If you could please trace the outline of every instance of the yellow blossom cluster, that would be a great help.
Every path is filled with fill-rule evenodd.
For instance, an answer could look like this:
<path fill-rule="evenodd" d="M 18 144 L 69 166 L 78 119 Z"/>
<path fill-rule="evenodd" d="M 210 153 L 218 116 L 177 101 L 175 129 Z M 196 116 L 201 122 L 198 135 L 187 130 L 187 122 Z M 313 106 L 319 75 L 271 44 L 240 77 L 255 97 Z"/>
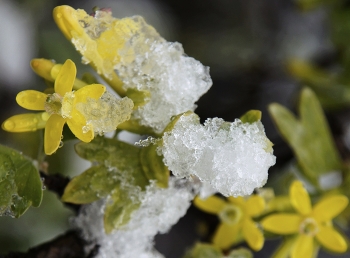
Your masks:
<path fill-rule="evenodd" d="M 290 185 L 289 196 L 289 201 L 296 212 L 276 212 L 267 214 L 268 210 L 268 206 L 262 196 L 258 195 L 252 195 L 246 198 L 242 197 L 228 197 L 227 202 L 221 198 L 216 196 L 212 196 L 204 200 L 197 197 L 194 201 L 195 206 L 204 211 L 209 213 L 218 215 L 221 222 L 214 235 L 212 241 L 215 246 L 222 249 L 227 249 L 231 246 L 245 240 L 254 251 L 258 251 L 264 246 L 264 236 L 263 232 L 269 232 L 287 237 L 273 257 L 310 258 L 317 252 L 319 245 L 320 245 L 333 252 L 338 253 L 344 253 L 348 247 L 346 240 L 342 234 L 337 231 L 333 225 L 332 220 L 342 212 L 348 206 L 348 199 L 345 195 L 335 194 L 324 197 L 312 207 L 310 198 L 308 193 L 300 181 L 295 181 Z M 279 199 L 277 198 L 269 202 L 286 202 L 285 198 Z M 261 218 L 258 220 L 252 220 L 255 218 Z M 279 206 L 283 207 L 283 203 Z"/>

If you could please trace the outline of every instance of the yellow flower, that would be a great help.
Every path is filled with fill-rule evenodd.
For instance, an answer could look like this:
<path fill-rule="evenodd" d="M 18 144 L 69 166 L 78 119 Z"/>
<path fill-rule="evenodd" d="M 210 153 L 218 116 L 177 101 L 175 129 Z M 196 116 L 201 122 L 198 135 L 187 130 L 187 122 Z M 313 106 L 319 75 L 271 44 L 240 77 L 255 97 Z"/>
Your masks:
<path fill-rule="evenodd" d="M 45 111 L 46 112 L 24 114 L 13 116 L 6 120 L 2 125 L 3 129 L 10 132 L 22 132 L 33 131 L 45 128 L 44 143 L 44 147 L 45 153 L 49 155 L 55 152 L 58 148 L 61 141 L 62 132 L 65 122 L 76 137 L 85 142 L 90 142 L 94 136 L 94 131 L 87 124 L 86 118 L 76 109 L 77 104 L 82 103 L 86 103 L 88 99 L 99 99 L 106 90 L 105 86 L 98 84 L 89 85 L 82 88 L 75 92 L 72 91 L 73 86 L 76 75 L 76 68 L 74 63 L 68 59 L 61 68 L 57 76 L 55 81 L 53 94 L 47 94 L 33 90 L 22 91 L 17 95 L 16 100 L 19 105 L 29 110 Z"/>
<path fill-rule="evenodd" d="M 264 237 L 257 225 L 252 219 L 252 217 L 258 216 L 264 211 L 265 205 L 264 199 L 260 196 L 256 195 L 252 195 L 247 199 L 240 197 L 236 198 L 232 197 L 228 197 L 228 202 L 216 196 L 212 196 L 204 200 L 197 197 L 194 201 L 195 206 L 208 213 L 215 214 L 219 216 L 221 223 L 215 233 L 213 239 L 214 245 L 226 250 L 228 248 L 233 244 L 240 242 L 243 238 L 254 251 L 258 251 L 263 247 L 264 241 Z"/>
<path fill-rule="evenodd" d="M 53 16 L 56 23 L 67 39 L 71 41 L 83 57 L 83 62 L 91 64 L 96 70 L 111 86 L 121 96 L 125 96 L 125 91 L 122 87 L 123 84 L 114 71 L 114 66 L 120 62 L 120 57 L 119 52 L 124 46 L 126 40 L 135 35 L 139 28 L 136 22 L 130 18 L 120 20 L 112 17 L 111 12 L 107 10 L 97 10 L 94 16 L 87 14 L 84 10 L 78 9 L 76 10 L 69 6 L 58 6 L 53 11 Z"/>
<path fill-rule="evenodd" d="M 323 198 L 313 207 L 311 205 L 310 197 L 300 181 L 296 181 L 291 184 L 289 195 L 291 202 L 294 208 L 298 213 L 284 213 L 274 214 L 267 217 L 262 221 L 263 228 L 271 232 L 282 235 L 297 234 L 297 236 L 290 245 L 291 247 L 289 251 L 292 258 L 297 258 L 301 257 L 306 258 L 312 257 L 315 248 L 314 239 L 324 247 L 333 252 L 342 253 L 347 250 L 347 244 L 342 235 L 335 230 L 332 224 L 332 219 L 334 218 L 344 210 L 348 204 L 348 197 L 341 195 L 334 195 Z"/>

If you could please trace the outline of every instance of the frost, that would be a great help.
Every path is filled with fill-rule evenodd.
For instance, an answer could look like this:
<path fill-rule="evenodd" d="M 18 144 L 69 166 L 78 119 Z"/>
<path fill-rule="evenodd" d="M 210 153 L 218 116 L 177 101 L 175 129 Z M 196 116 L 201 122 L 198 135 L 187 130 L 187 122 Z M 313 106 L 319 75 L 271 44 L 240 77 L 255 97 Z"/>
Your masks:
<path fill-rule="evenodd" d="M 162 132 L 172 116 L 189 110 L 193 111 L 196 107 L 195 102 L 211 87 L 212 83 L 209 73 L 209 68 L 204 66 L 198 61 L 185 55 L 184 51 L 181 44 L 168 42 L 156 33 L 153 28 L 146 24 L 143 18 L 136 16 L 131 18 L 137 23 L 140 30 L 127 40 L 123 48 L 119 50 L 120 57 L 120 61 L 115 67 L 117 73 L 124 83 L 124 89 L 136 89 L 140 91 L 150 92 L 150 96 L 146 104 L 138 108 L 133 114 L 133 118 L 138 120 L 142 125 L 152 127 L 158 133 Z"/>
<path fill-rule="evenodd" d="M 142 203 L 139 209 L 133 213 L 130 222 L 122 228 L 109 235 L 105 234 L 103 228 L 103 213 L 105 201 L 103 200 L 84 206 L 78 217 L 74 219 L 74 223 L 82 232 L 84 239 L 91 243 L 92 246 L 96 244 L 100 246 L 98 255 L 95 257 L 102 258 L 116 257 L 121 258 L 128 258 L 132 257 L 139 258 L 159 258 L 163 257 L 160 253 L 155 250 L 153 246 L 153 242 L 154 236 L 158 233 L 166 233 L 186 212 L 190 205 L 191 200 L 194 198 L 195 192 L 192 186 L 185 180 L 171 178 L 169 182 L 169 188 L 159 188 L 154 184 L 148 186 L 146 192 L 141 193 L 140 198 Z"/>
<path fill-rule="evenodd" d="M 164 142 L 161 150 L 164 156 L 164 161 L 174 175 L 181 178 L 196 175 L 199 179 L 205 183 L 209 183 L 215 190 L 226 196 L 239 196 L 251 194 L 256 187 L 261 187 L 266 183 L 268 175 L 268 168 L 275 164 L 275 157 L 272 153 L 271 143 L 266 137 L 262 123 L 259 121 L 252 124 L 246 123 L 242 123 L 238 118 L 232 123 L 225 122 L 223 119 L 215 118 L 206 120 L 204 125 L 201 125 L 197 116 L 193 114 L 189 115 L 182 115 L 175 125 L 172 131 L 164 134 L 163 139 Z"/>
<path fill-rule="evenodd" d="M 106 91 L 101 98 L 97 99 L 91 98 L 87 98 L 87 103 L 77 103 L 76 107 L 79 112 L 86 118 L 87 123 L 85 127 L 83 127 L 83 131 L 88 131 L 91 129 L 95 132 L 101 134 L 108 132 L 114 131 L 120 123 L 129 120 L 132 111 L 133 105 L 132 100 L 126 97 L 122 99 L 118 99 L 110 93 Z"/>
<path fill-rule="evenodd" d="M 151 136 L 148 137 L 146 139 L 142 140 L 142 139 L 137 142 L 135 142 L 135 145 L 141 147 L 146 147 L 152 144 L 158 144 L 156 143 L 160 140 Z"/>

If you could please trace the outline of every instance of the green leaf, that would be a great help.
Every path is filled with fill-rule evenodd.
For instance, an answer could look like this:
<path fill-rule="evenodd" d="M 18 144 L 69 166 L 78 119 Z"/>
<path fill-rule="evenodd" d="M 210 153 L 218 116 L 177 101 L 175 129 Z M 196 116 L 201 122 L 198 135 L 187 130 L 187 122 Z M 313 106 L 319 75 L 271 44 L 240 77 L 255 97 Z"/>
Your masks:
<path fill-rule="evenodd" d="M 171 132 L 179 119 L 182 117 L 180 116 L 188 116 L 194 114 L 194 112 L 192 111 L 189 111 L 182 113 L 172 117 L 171 120 L 166 127 L 163 132 L 163 134 L 167 132 Z M 200 119 L 197 115 L 197 123 L 200 124 Z"/>
<path fill-rule="evenodd" d="M 156 183 L 158 187 L 166 188 L 168 185 L 169 175 L 170 173 L 167 167 L 167 166 L 164 165 L 163 160 L 163 156 L 158 155 L 156 150 L 158 146 L 157 144 L 150 144 L 149 146 L 145 147 L 142 148 L 140 152 L 140 161 L 144 172 L 148 180 L 156 180 Z"/>
<path fill-rule="evenodd" d="M 222 258 L 223 256 L 219 248 L 215 247 L 214 245 L 201 243 L 196 243 L 194 247 L 190 250 L 186 252 L 185 256 L 182 258 Z"/>
<path fill-rule="evenodd" d="M 128 189 L 116 188 L 110 198 L 107 202 L 104 217 L 104 227 L 107 234 L 111 233 L 113 230 L 118 228 L 126 224 L 130 220 L 132 212 L 138 209 L 141 203 L 137 198 L 130 198 L 130 193 Z"/>
<path fill-rule="evenodd" d="M 126 96 L 130 98 L 133 101 L 134 105 L 134 110 L 135 110 L 140 107 L 145 105 L 149 100 L 151 95 L 149 91 L 141 91 L 130 88 L 128 88 L 126 92 Z"/>
<path fill-rule="evenodd" d="M 291 74 L 296 78 L 302 81 L 302 83 L 307 84 L 315 92 L 319 99 L 319 100 L 325 108 L 333 108 L 333 109 L 350 105 L 350 79 L 347 72 L 342 75 L 340 74 L 333 74 L 325 70 L 315 66 L 307 62 L 300 60 L 295 59 L 288 62 L 288 69 Z"/>
<path fill-rule="evenodd" d="M 252 253 L 249 249 L 245 248 L 237 248 L 239 249 L 232 250 L 227 257 L 228 258 L 253 258 L 253 254 Z"/>
<path fill-rule="evenodd" d="M 151 127 L 140 125 L 138 121 L 134 119 L 130 119 L 130 120 L 124 122 L 118 125 L 118 129 L 121 130 L 125 130 L 136 134 L 145 135 L 149 135 L 157 137 L 158 135 L 159 134 L 155 133 Z"/>
<path fill-rule="evenodd" d="M 315 95 L 310 89 L 306 88 L 302 90 L 299 106 L 300 121 L 286 108 L 276 103 L 269 105 L 269 111 L 278 129 L 281 134 L 291 147 L 304 174 L 307 178 L 317 186 L 318 186 L 318 177 L 323 174 L 334 171 L 340 171 L 342 168 L 342 163 L 331 136 L 330 130 L 327 123 L 320 104 Z"/>
<path fill-rule="evenodd" d="M 96 137 L 92 142 L 88 143 L 79 143 L 74 147 L 79 156 L 85 159 L 89 160 L 98 164 L 104 165 L 111 171 L 110 176 L 117 175 L 122 178 L 126 179 L 134 185 L 140 186 L 143 190 L 149 182 L 143 171 L 139 156 L 140 154 L 140 148 L 115 139 L 111 139 L 102 137 Z"/>
<path fill-rule="evenodd" d="M 13 149 L 0 145 L 0 215 L 8 215 L 16 217 L 20 216 L 31 206 L 38 207 L 42 200 L 42 182 L 38 172 L 32 161 Z"/>
<path fill-rule="evenodd" d="M 252 124 L 253 123 L 261 120 L 262 112 L 258 110 L 250 110 L 240 117 L 240 120 L 244 123 L 248 123 Z"/>
<path fill-rule="evenodd" d="M 66 187 L 64 193 L 62 197 L 62 201 L 67 202 L 78 204 L 85 204 L 90 203 L 106 196 L 111 193 L 112 190 L 118 186 L 117 180 L 115 179 L 104 165 L 94 166 L 90 168 L 80 175 L 72 179 Z"/>
<path fill-rule="evenodd" d="M 132 212 L 136 210 L 140 206 L 139 194 L 140 190 L 144 190 L 149 183 L 149 179 L 145 175 L 140 159 L 141 148 L 113 139 L 98 137 L 89 143 L 78 143 L 75 148 L 78 155 L 85 159 L 92 161 L 96 166 L 91 168 L 78 177 L 74 178 L 65 190 L 64 199 L 73 202 L 88 203 L 108 195 L 107 200 L 104 217 L 104 225 L 106 233 L 110 233 L 115 229 L 127 223 L 130 219 Z M 161 182 L 163 180 L 161 176 L 155 175 L 159 177 Z"/>

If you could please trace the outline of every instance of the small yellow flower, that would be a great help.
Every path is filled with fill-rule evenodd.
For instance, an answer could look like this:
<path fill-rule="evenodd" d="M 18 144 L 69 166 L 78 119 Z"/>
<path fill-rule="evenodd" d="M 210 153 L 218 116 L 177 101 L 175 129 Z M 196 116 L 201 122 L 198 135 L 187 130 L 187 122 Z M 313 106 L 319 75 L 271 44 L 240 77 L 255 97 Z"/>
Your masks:
<path fill-rule="evenodd" d="M 271 232 L 282 235 L 297 234 L 297 236 L 291 245 L 290 252 L 290 256 L 293 258 L 297 258 L 301 257 L 306 258 L 312 257 L 315 248 L 314 239 L 324 247 L 333 252 L 342 253 L 347 250 L 347 243 L 341 234 L 335 230 L 332 224 L 332 219 L 334 218 L 344 210 L 348 204 L 348 198 L 343 195 L 334 195 L 326 197 L 321 200 L 313 207 L 311 205 L 310 197 L 300 181 L 294 181 L 291 186 L 289 193 L 291 202 L 294 208 L 299 213 L 284 213 L 274 214 L 267 217 L 262 221 L 263 228 Z"/>
<path fill-rule="evenodd" d="M 19 105 L 29 110 L 45 111 L 46 112 L 24 114 L 13 116 L 6 120 L 2 125 L 3 129 L 10 132 L 22 132 L 33 131 L 45 128 L 44 143 L 44 150 L 47 155 L 54 153 L 58 148 L 60 143 L 64 124 L 67 123 L 70 129 L 76 137 L 85 142 L 90 142 L 94 136 L 94 131 L 90 128 L 86 126 L 87 124 L 86 118 L 77 110 L 76 106 L 80 103 L 86 103 L 88 99 L 99 99 L 106 90 L 105 86 L 98 84 L 89 85 L 82 88 L 75 92 L 72 91 L 73 86 L 76 75 L 76 66 L 69 58 L 63 65 L 58 74 L 55 81 L 53 94 L 47 94 L 33 90 L 22 91 L 17 95 L 16 100 Z"/>
<path fill-rule="evenodd" d="M 264 236 L 252 218 L 259 215 L 264 211 L 265 205 L 264 199 L 260 196 L 256 195 L 252 195 L 247 199 L 240 197 L 236 198 L 232 197 L 228 197 L 228 202 L 216 196 L 212 196 L 204 200 L 199 198 L 200 197 L 195 198 L 194 203 L 198 208 L 208 213 L 215 214 L 219 216 L 221 223 L 215 233 L 213 239 L 214 245 L 220 248 L 225 249 L 229 248 L 232 244 L 240 242 L 243 238 L 254 251 L 258 251 L 263 247 L 264 241 Z"/>

